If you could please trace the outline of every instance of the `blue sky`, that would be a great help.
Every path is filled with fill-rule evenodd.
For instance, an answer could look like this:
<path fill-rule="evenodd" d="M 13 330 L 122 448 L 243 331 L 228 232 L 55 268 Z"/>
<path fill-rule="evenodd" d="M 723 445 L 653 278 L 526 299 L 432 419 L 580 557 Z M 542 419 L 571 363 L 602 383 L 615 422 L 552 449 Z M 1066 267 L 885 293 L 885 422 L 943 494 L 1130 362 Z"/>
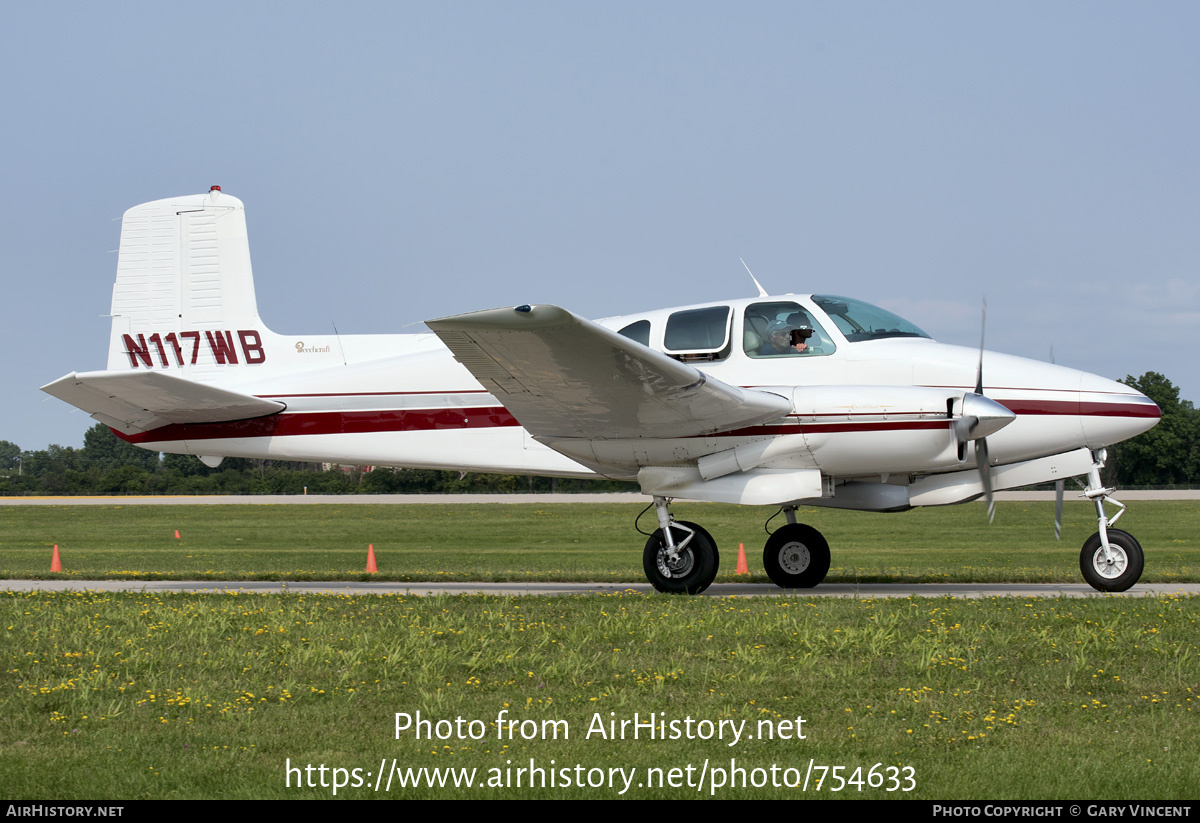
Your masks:
<path fill-rule="evenodd" d="M 592 317 L 754 294 L 739 256 L 771 292 L 838 292 L 890 307 L 944 341 L 978 345 L 980 297 L 988 296 L 988 349 L 1067 364 L 1114 378 L 1159 370 L 1200 403 L 1195 337 L 1200 328 L 1200 51 L 1195 48 L 1200 6 L 1189 3 L 805 3 L 604 2 L 20 4 L 6 8 L 7 44 L 0 58 L 6 115 L 0 123 L 8 192 L 1 202 L 5 296 L 0 437 L 29 449 L 80 444 L 91 419 L 36 389 L 69 371 L 103 368 L 120 214 L 136 203 L 220 186 L 246 203 L 260 311 L 273 330 L 290 333 L 423 331 L 409 324 L 462 311 L 529 302 L 555 302 Z"/>

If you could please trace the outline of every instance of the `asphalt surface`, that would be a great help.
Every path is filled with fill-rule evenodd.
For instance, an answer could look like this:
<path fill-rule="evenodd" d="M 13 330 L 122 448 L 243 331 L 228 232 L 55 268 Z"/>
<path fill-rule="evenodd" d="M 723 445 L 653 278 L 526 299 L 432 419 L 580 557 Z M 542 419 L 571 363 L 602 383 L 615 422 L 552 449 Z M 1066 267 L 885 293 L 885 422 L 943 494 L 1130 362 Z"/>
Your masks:
<path fill-rule="evenodd" d="M 99 580 L 0 580 L 0 590 L 21 591 L 87 591 L 186 592 L 257 594 L 286 593 L 323 594 L 394 594 L 424 596 L 443 594 L 481 594 L 511 596 L 534 596 L 582 594 L 654 593 L 649 583 L 606 584 L 592 583 L 445 583 L 377 582 L 182 581 Z M 703 595 L 713 597 L 788 596 L 879 598 L 936 597 L 974 598 L 1010 596 L 1015 597 L 1104 597 L 1200 595 L 1200 584 L 1139 583 L 1127 592 L 1117 595 L 1101 593 L 1082 583 L 1038 584 L 869 584 L 829 583 L 807 590 L 784 590 L 770 584 L 720 583 L 711 586 Z"/>

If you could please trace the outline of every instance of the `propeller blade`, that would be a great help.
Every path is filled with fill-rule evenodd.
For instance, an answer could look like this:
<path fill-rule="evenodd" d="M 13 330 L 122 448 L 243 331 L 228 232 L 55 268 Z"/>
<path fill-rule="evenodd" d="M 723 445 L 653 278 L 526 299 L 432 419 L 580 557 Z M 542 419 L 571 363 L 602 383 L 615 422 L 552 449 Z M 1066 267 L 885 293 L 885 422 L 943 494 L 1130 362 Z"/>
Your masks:
<path fill-rule="evenodd" d="M 975 450 L 977 466 L 980 473 L 988 509 L 989 524 L 994 521 L 995 505 L 986 438 L 976 440 Z"/>
<path fill-rule="evenodd" d="M 964 397 L 963 418 L 973 417 L 975 422 L 970 427 L 968 436 L 975 440 L 975 450 L 977 467 L 980 474 L 988 509 L 989 524 L 994 523 L 995 504 L 986 435 L 997 430 L 1013 420 L 1015 416 L 1010 410 L 984 396 L 983 391 L 983 362 L 987 305 L 986 296 L 982 299 L 981 322 L 981 335 L 975 392 L 976 398 L 971 399 Z"/>
<path fill-rule="evenodd" d="M 1062 509 L 1065 487 L 1065 480 L 1058 480 L 1055 484 L 1056 497 L 1055 520 L 1054 526 L 1056 541 L 1061 541 L 1061 536 Z"/>

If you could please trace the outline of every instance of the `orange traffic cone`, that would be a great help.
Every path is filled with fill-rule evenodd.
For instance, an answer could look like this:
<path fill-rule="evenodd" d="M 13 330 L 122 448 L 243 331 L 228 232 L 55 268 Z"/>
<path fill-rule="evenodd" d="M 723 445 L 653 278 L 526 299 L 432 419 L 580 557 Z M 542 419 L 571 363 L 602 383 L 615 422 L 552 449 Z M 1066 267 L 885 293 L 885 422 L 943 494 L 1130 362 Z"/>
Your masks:
<path fill-rule="evenodd" d="M 736 575 L 750 574 L 749 573 L 746 556 L 745 553 L 744 544 L 739 543 L 738 557 L 737 562 Z"/>
<path fill-rule="evenodd" d="M 376 559 L 373 547 L 373 544 L 369 544 L 368 549 L 368 553 L 366 569 L 366 573 L 377 573 Z"/>
<path fill-rule="evenodd" d="M 174 535 L 175 539 L 180 539 L 180 533 L 178 529 L 174 530 Z"/>
<path fill-rule="evenodd" d="M 54 544 L 53 552 L 50 570 L 53 572 L 61 572 L 62 570 L 58 544 Z"/>

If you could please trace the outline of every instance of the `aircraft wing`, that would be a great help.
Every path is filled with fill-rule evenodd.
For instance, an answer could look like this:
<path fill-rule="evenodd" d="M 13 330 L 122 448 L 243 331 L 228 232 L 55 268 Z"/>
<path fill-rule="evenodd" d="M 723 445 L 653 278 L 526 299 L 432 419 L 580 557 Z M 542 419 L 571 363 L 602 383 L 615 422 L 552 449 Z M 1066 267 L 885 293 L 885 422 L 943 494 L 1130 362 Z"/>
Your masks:
<path fill-rule="evenodd" d="M 554 305 L 487 310 L 434 320 L 427 323 L 465 367 L 538 439 L 563 438 L 605 439 L 628 438 L 670 438 L 709 434 L 776 419 L 791 412 L 791 401 L 773 393 L 730 386 L 687 365 Z"/>
<path fill-rule="evenodd" d="M 286 408 L 285 404 L 176 377 L 162 372 L 140 371 L 97 371 L 69 374 L 45 386 L 42 390 L 87 412 L 95 419 L 126 434 L 140 433 L 170 424 L 219 422 L 252 418 L 279 412 Z"/>

